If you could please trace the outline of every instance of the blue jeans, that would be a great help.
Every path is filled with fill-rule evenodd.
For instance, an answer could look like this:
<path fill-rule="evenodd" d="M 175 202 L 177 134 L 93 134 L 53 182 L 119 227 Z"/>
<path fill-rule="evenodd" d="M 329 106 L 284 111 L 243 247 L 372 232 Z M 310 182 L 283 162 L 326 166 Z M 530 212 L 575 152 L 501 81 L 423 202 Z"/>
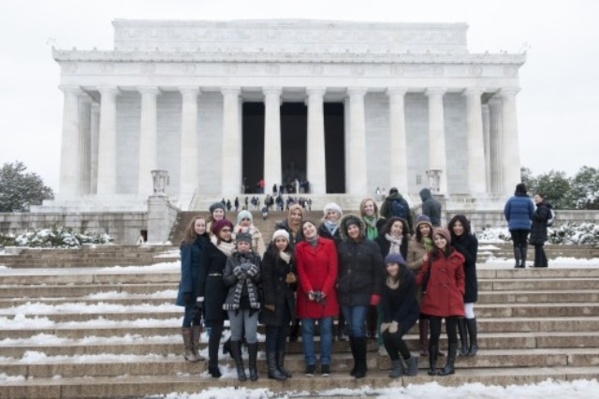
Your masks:
<path fill-rule="evenodd" d="M 195 325 L 201 325 L 201 312 L 196 312 L 196 305 L 195 303 L 191 305 L 185 305 L 184 310 L 184 315 L 182 325 L 182 327 L 187 328 L 191 327 L 192 323 Z"/>
<path fill-rule="evenodd" d="M 245 339 L 248 344 L 252 344 L 257 342 L 257 337 L 258 311 L 251 311 L 248 309 L 241 309 L 237 310 L 229 310 L 228 313 L 230 323 L 231 341 L 242 341 L 242 333 L 245 332 Z"/>
<path fill-rule="evenodd" d="M 357 338 L 362 337 L 366 337 L 366 328 L 365 324 L 366 316 L 369 310 L 369 306 L 342 306 L 341 309 L 346 319 L 348 327 L 349 336 Z"/>
<path fill-rule="evenodd" d="M 301 319 L 302 337 L 302 342 L 306 365 L 315 365 L 316 361 L 314 343 L 314 326 L 315 320 L 318 320 L 320 329 L 320 365 L 330 365 L 333 340 L 333 335 L 332 330 L 333 320 L 331 316 L 318 319 Z"/>

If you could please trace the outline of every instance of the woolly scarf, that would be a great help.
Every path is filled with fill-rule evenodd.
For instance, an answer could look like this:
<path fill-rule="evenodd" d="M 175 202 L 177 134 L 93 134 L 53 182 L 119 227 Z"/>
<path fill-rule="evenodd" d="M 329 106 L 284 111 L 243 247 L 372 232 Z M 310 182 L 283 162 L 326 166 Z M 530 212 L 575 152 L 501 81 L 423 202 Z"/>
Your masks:
<path fill-rule="evenodd" d="M 376 223 L 377 221 L 375 216 L 370 216 L 364 215 L 363 219 L 365 223 L 366 227 L 366 238 L 370 240 L 374 240 L 378 235 L 378 231 L 376 227 Z"/>
<path fill-rule="evenodd" d="M 334 236 L 338 228 L 338 223 L 336 222 L 332 222 L 328 220 L 325 220 L 324 223 L 325 226 L 331 235 L 332 236 Z"/>
<path fill-rule="evenodd" d="M 221 240 L 219 244 L 217 239 L 214 235 L 211 239 L 211 242 L 224 254 L 228 257 L 230 256 L 235 248 L 235 241 L 227 242 Z"/>
<path fill-rule="evenodd" d="M 260 303 L 256 285 L 251 281 L 251 277 L 246 276 L 237 265 L 234 269 L 234 273 L 238 279 L 235 288 L 233 300 L 233 303 L 223 303 L 223 310 L 238 310 L 240 307 L 241 298 L 243 290 L 244 284 L 247 286 L 248 298 L 252 309 L 256 310 L 260 309 Z M 241 258 L 242 264 L 251 265 L 248 267 L 257 269 L 256 265 L 252 263 L 247 259 Z"/>
<path fill-rule="evenodd" d="M 286 263 L 289 264 L 291 257 L 292 256 L 288 253 L 284 251 L 280 251 L 279 254 L 280 259 Z"/>
<path fill-rule="evenodd" d="M 402 242 L 402 236 L 397 237 L 397 238 L 387 233 L 386 232 L 385 237 L 390 243 L 389 255 L 390 254 L 401 254 L 400 250 Z"/>
<path fill-rule="evenodd" d="M 423 237 L 422 239 L 422 243 L 424 247 L 425 250 L 428 251 L 432 250 L 434 247 L 434 243 L 431 237 Z"/>

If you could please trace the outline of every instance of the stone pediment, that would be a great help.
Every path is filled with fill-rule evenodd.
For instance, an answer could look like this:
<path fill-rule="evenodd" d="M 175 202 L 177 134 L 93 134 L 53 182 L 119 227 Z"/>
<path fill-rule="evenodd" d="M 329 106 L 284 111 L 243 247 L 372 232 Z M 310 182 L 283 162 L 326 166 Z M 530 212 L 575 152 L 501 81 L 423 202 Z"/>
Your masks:
<path fill-rule="evenodd" d="M 468 53 L 466 34 L 468 27 L 465 23 L 383 23 L 311 20 L 246 20 L 224 21 L 170 21 L 118 19 L 112 22 L 115 29 L 114 50 L 119 51 L 154 51 L 159 48 L 161 52 L 194 52 L 198 51 L 210 53 L 229 52 L 302 54 L 307 53 L 319 54 L 340 53 L 366 54 L 370 53 L 393 54 L 410 52 L 417 53 L 464 54 Z"/>

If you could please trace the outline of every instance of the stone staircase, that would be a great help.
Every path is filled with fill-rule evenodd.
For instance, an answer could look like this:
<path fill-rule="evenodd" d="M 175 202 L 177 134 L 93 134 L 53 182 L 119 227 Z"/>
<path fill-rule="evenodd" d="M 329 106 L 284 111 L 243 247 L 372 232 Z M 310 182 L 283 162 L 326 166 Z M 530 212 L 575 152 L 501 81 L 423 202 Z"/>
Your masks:
<path fill-rule="evenodd" d="M 322 390 L 338 388 L 359 388 L 367 384 L 373 388 L 396 387 L 435 381 L 445 386 L 476 382 L 501 385 L 534 383 L 548 379 L 565 380 L 598 378 L 599 367 L 599 268 L 559 268 L 515 270 L 499 264 L 487 263 L 479 267 L 480 301 L 475 307 L 479 323 L 479 353 L 476 357 L 458 358 L 456 375 L 446 377 L 429 377 L 424 370 L 427 361 L 422 357 L 418 376 L 392 380 L 387 377 L 390 360 L 377 354 L 375 341 L 369 342 L 369 374 L 364 380 L 355 381 L 348 375 L 352 362 L 347 342 L 335 342 L 332 377 L 305 377 L 301 343 L 290 343 L 286 365 L 294 372 L 294 377 L 282 383 L 267 379 L 263 354 L 259 355 L 260 380 L 256 382 L 238 383 L 228 356 L 220 358 L 225 377 L 217 380 L 207 377 L 204 363 L 194 364 L 183 361 L 180 328 L 182 309 L 173 305 L 179 278 L 179 264 L 175 262 L 156 266 L 121 268 L 93 266 L 85 258 L 76 268 L 0 268 L 0 398 L 140 398 L 175 392 L 196 392 L 213 387 L 265 388 L 274 392 L 293 391 L 308 397 Z M 407 337 L 411 350 L 417 351 L 417 327 Z"/>

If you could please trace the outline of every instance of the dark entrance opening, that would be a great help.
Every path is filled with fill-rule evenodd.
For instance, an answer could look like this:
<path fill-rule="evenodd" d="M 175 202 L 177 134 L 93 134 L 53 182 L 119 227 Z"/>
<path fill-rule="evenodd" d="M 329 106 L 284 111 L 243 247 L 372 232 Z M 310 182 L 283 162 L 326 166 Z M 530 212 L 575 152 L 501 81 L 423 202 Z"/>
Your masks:
<path fill-rule="evenodd" d="M 281 143 L 282 175 L 285 182 L 290 183 L 296 178 L 302 182 L 306 177 L 307 165 L 307 106 L 302 103 L 283 103 L 280 109 L 281 123 Z M 246 190 L 251 193 L 258 192 L 257 182 L 264 177 L 264 134 L 265 108 L 263 103 L 253 102 L 243 103 L 242 134 L 243 157 L 242 164 Z M 325 153 L 327 193 L 345 193 L 344 117 L 344 105 L 340 103 L 324 103 Z M 264 192 L 270 192 L 272 187 L 266 187 Z"/>

